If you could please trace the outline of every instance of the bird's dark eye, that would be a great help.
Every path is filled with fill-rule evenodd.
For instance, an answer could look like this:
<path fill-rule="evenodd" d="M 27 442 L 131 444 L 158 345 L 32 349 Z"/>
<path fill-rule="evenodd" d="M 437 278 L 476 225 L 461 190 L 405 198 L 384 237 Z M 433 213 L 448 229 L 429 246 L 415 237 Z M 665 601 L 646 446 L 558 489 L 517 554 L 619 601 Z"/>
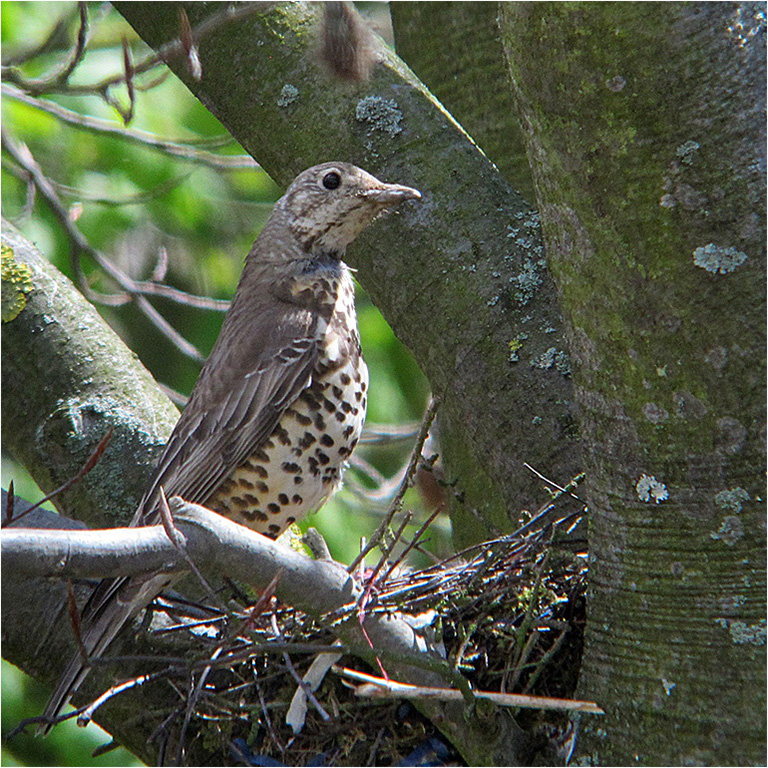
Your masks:
<path fill-rule="evenodd" d="M 341 183 L 341 178 L 338 172 L 334 171 L 330 171 L 322 178 L 322 183 L 325 188 L 329 190 L 337 189 Z"/>

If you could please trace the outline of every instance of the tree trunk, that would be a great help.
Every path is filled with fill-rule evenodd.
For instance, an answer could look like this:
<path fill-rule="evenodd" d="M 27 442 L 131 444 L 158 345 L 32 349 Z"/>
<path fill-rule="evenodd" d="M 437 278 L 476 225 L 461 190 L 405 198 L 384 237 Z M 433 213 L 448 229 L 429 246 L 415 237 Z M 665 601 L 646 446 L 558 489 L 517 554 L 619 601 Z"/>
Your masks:
<path fill-rule="evenodd" d="M 496 2 L 408 2 L 399 1 L 390 3 L 397 53 L 469 133 L 513 187 L 531 204 L 535 204 L 535 194 L 521 126 L 511 91 L 502 85 L 507 77 L 505 56 L 498 25 L 499 8 Z"/>
<path fill-rule="evenodd" d="M 203 79 L 194 79 L 182 54 L 167 55 L 168 65 L 277 181 L 284 184 L 305 167 L 333 157 L 357 163 L 385 179 L 420 187 L 425 199 L 360 238 L 347 255 L 360 280 L 401 340 L 408 346 L 442 400 L 441 443 L 452 491 L 454 536 L 460 546 L 517 527 L 520 508 L 535 509 L 549 497 L 540 482 L 522 466 L 525 461 L 564 484 L 579 470 L 578 454 L 572 430 L 571 394 L 554 289 L 544 267 L 536 214 L 512 190 L 464 132 L 398 58 L 380 43 L 377 53 L 381 60 L 368 83 L 351 85 L 330 79 L 315 57 L 318 9 L 303 3 L 273 4 L 202 35 L 199 45 Z M 158 48 L 179 35 L 178 3 L 117 3 L 116 7 L 149 44 Z M 222 14 L 222 5 L 193 3 L 184 5 L 193 27 Z"/>
<path fill-rule="evenodd" d="M 597 764 L 765 764 L 765 518 L 764 514 L 765 288 L 765 9 L 761 4 L 504 3 L 502 27 L 514 90 L 524 119 L 550 265 L 563 299 L 582 421 L 590 503 L 591 581 L 588 624 L 580 692 L 604 706 L 607 717 L 584 728 L 578 750 L 581 760 Z"/>

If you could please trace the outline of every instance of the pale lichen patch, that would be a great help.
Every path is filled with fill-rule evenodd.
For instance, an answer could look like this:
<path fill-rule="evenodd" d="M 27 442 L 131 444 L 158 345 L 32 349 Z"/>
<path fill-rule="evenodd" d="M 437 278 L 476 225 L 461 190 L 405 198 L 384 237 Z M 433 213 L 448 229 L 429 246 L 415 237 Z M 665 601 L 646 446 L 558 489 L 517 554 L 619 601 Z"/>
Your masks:
<path fill-rule="evenodd" d="M 652 502 L 658 504 L 664 502 L 669 498 L 668 488 L 654 477 L 643 474 L 637 482 L 636 487 L 637 494 L 641 501 L 648 503 Z"/>
<path fill-rule="evenodd" d="M 355 114 L 356 120 L 369 126 L 369 132 L 383 132 L 393 137 L 402 131 L 401 123 L 403 115 L 396 101 L 375 96 L 368 96 L 357 102 Z"/>
<path fill-rule="evenodd" d="M 706 245 L 698 247 L 693 251 L 693 261 L 695 265 L 713 274 L 726 274 L 734 271 L 744 263 L 748 258 L 746 254 L 732 247 L 723 247 L 711 242 Z"/>
<path fill-rule="evenodd" d="M 299 98 L 299 92 L 297 88 L 290 84 L 285 84 L 282 88 L 277 103 L 279 107 L 283 108 L 287 107 Z"/>

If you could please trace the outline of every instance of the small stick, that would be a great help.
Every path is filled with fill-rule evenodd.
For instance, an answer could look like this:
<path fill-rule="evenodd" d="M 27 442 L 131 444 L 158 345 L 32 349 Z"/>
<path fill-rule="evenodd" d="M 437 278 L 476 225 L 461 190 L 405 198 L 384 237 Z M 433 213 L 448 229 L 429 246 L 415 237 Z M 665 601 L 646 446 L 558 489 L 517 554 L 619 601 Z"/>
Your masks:
<path fill-rule="evenodd" d="M 112 437 L 114 427 L 110 427 L 109 429 L 81 468 L 74 477 L 69 480 L 39 501 L 17 516 L 13 522 L 16 522 L 31 512 L 81 481 L 96 465 L 101 458 L 109 443 Z M 4 520 L 2 526 L 5 527 L 10 520 Z"/>
<path fill-rule="evenodd" d="M 416 699 L 436 699 L 446 701 L 454 701 L 465 700 L 462 692 L 456 689 L 424 687 L 382 679 L 353 670 L 334 665 L 332 670 L 342 676 L 366 684 L 357 687 L 354 692 L 359 696 L 386 696 Z M 596 714 L 606 714 L 596 703 L 590 701 L 530 696 L 519 694 L 506 694 L 484 691 L 472 691 L 475 697 L 489 700 L 500 706 L 571 711 L 578 711 Z"/>
<path fill-rule="evenodd" d="M 404 496 L 408 488 L 412 485 L 413 479 L 421 457 L 422 450 L 440 403 L 440 396 L 433 395 L 426 410 L 403 480 L 397 493 L 390 506 L 390 510 L 369 541 L 351 564 L 347 568 L 348 572 L 352 573 L 365 556 L 380 542 L 384 533 L 390 525 L 394 517 L 401 508 Z"/>

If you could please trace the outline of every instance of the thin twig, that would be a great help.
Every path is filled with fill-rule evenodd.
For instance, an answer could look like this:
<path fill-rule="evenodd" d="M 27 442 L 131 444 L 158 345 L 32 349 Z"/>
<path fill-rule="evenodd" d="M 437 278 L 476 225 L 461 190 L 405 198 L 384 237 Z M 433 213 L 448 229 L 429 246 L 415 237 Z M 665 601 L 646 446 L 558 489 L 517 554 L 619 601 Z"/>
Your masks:
<path fill-rule="evenodd" d="M 459 701 L 464 699 L 463 693 L 455 689 L 424 687 L 377 678 L 351 669 L 334 666 L 331 670 L 342 676 L 366 684 L 355 689 L 356 695 L 361 696 L 387 695 L 395 697 L 449 701 Z M 488 699 L 500 706 L 585 712 L 596 714 L 606 714 L 595 702 L 589 701 L 530 696 L 518 694 L 506 694 L 484 691 L 473 691 L 474 697 Z"/>
<path fill-rule="evenodd" d="M 289 672 L 300 687 L 301 687 L 308 699 L 316 709 L 324 721 L 330 720 L 330 716 L 322 706 L 315 696 L 310 685 L 306 683 L 296 670 L 287 652 L 283 654 L 284 661 Z M 273 613 L 271 617 L 271 623 L 274 634 L 282 640 L 283 636 L 277 623 L 275 615 Z"/>
<path fill-rule="evenodd" d="M 258 163 L 248 155 L 221 155 L 194 147 L 187 143 L 171 139 L 166 139 L 138 129 L 130 129 L 115 124 L 110 121 L 81 114 L 63 107 L 49 100 L 37 98 L 3 82 L 1 87 L 3 94 L 47 113 L 66 123 L 91 132 L 116 136 L 130 143 L 151 148 L 180 159 L 218 169 L 259 168 Z"/>
<path fill-rule="evenodd" d="M 227 612 L 215 592 L 187 552 L 185 539 L 174 523 L 172 515 L 163 486 L 159 486 L 158 510 L 161 523 L 169 540 L 180 553 L 207 593 L 213 604 L 219 607 L 223 612 Z"/>
<path fill-rule="evenodd" d="M 101 439 L 86 461 L 74 476 L 50 493 L 17 516 L 12 522 L 16 522 L 36 509 L 46 502 L 51 500 L 60 494 L 68 490 L 83 479 L 96 465 L 103 455 L 112 437 L 114 431 L 114 427 L 110 427 L 106 433 Z M 5 527 L 9 521 L 4 520 L 1 527 Z"/>
<path fill-rule="evenodd" d="M 421 458 L 422 450 L 440 403 L 440 396 L 433 395 L 426 410 L 402 483 L 390 506 L 390 510 L 367 544 L 347 569 L 349 573 L 353 572 L 357 566 L 365 557 L 381 540 L 384 533 L 389 527 L 394 517 L 401 508 L 405 493 L 412 483 Z"/>
<path fill-rule="evenodd" d="M 164 670 L 157 672 L 139 676 L 123 683 L 112 686 L 78 714 L 77 720 L 77 724 L 82 727 L 88 724 L 91 720 L 96 710 L 113 697 L 125 691 L 162 677 L 168 675 L 168 670 Z"/>
<path fill-rule="evenodd" d="M 434 520 L 444 509 L 444 505 L 440 504 L 435 510 L 421 526 L 404 550 L 396 560 L 392 562 L 388 570 L 380 581 L 385 584 L 393 571 L 404 559 L 407 555 L 417 544 L 420 539 Z"/>
<path fill-rule="evenodd" d="M 546 477 L 526 462 L 523 462 L 523 466 L 534 474 L 546 483 L 554 488 L 563 494 L 567 494 L 582 504 L 586 504 L 586 502 L 574 494 L 566 488 L 563 487 Z M 574 485 L 573 480 L 568 485 Z"/>
<path fill-rule="evenodd" d="M 203 687 L 213 667 L 213 663 L 209 663 L 203 669 L 192 691 L 187 699 L 185 714 L 178 741 L 177 760 L 177 765 L 182 765 L 184 756 L 186 737 L 187 732 L 190 721 L 202 693 Z M 215 662 L 224 650 L 224 645 L 219 645 L 210 656 L 210 662 Z"/>
<path fill-rule="evenodd" d="M 184 354 L 201 364 L 205 359 L 198 350 L 178 333 L 152 306 L 136 287 L 136 283 L 125 273 L 111 262 L 100 252 L 92 246 L 72 221 L 49 179 L 44 174 L 27 147 L 18 144 L 2 130 L 2 140 L 8 152 L 31 176 L 38 189 L 70 239 L 73 261 L 73 269 L 78 276 L 78 280 L 81 290 L 88 295 L 92 292 L 81 272 L 79 261 L 79 254 L 84 253 L 91 257 L 106 273 L 128 291 L 145 316 Z"/>

